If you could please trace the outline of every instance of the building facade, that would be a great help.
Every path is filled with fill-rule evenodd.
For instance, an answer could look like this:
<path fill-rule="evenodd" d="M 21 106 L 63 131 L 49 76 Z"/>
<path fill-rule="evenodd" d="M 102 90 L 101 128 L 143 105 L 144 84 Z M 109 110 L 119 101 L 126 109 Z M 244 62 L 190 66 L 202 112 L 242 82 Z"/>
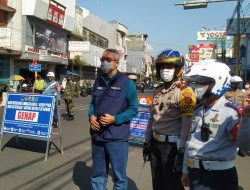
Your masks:
<path fill-rule="evenodd" d="M 239 72 L 240 76 L 243 78 L 244 82 L 249 81 L 250 81 L 250 17 L 243 17 L 245 18 L 240 18 L 240 40 L 239 51 L 240 55 Z M 232 71 L 236 71 L 236 65 L 237 45 L 237 20 L 235 19 L 229 19 L 228 21 L 227 34 L 233 36 L 234 39 L 233 52 L 234 61 L 232 62 L 231 67 L 234 70 Z"/>
<path fill-rule="evenodd" d="M 69 38 L 69 35 L 73 30 L 75 19 L 75 0 L 7 0 L 7 6 L 10 7 L 5 15 L 7 18 L 6 24 L 1 24 L 0 32 L 0 36 L 4 27 L 5 38 L 4 43 L 0 41 L 1 54 L 1 60 L 5 59 L 5 69 L 9 70 L 8 74 L 11 75 L 17 74 L 21 75 L 26 79 L 34 80 L 34 72 L 30 72 L 30 65 L 37 63 L 41 65 L 41 69 L 40 74 L 44 77 L 48 71 L 55 71 L 57 79 L 61 72 L 68 66 L 68 57 L 67 46 Z M 3 49 L 7 49 L 13 56 L 7 55 L 3 53 Z"/>
<path fill-rule="evenodd" d="M 142 78 L 146 78 L 150 76 L 151 72 L 151 71 L 152 58 L 149 46 L 150 47 L 147 43 L 147 39 L 148 35 L 146 34 L 129 34 L 131 35 L 127 35 L 126 41 L 127 47 L 127 68 L 126 72 L 140 76 L 140 80 L 141 82 Z"/>
<path fill-rule="evenodd" d="M 0 85 L 7 84 L 9 83 L 9 78 L 11 74 L 11 71 L 13 71 L 14 59 L 18 58 L 21 54 L 21 48 L 20 37 L 21 25 L 19 24 L 20 25 L 15 24 L 18 19 L 21 15 L 21 9 L 17 10 L 15 7 L 17 2 L 10 1 L 6 0 L 1 0 L 0 3 L 0 57 Z"/>

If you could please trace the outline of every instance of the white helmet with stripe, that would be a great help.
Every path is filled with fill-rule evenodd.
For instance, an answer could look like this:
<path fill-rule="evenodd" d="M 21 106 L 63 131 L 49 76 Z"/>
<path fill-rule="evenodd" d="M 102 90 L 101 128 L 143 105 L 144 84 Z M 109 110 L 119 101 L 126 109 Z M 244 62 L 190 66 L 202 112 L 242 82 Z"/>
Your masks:
<path fill-rule="evenodd" d="M 192 83 L 208 84 L 209 86 L 204 96 L 212 96 L 210 95 L 218 96 L 222 96 L 229 88 L 230 87 L 231 73 L 230 69 L 226 64 L 214 61 L 215 60 L 205 60 L 207 61 L 202 61 L 194 64 L 184 75 L 184 79 Z"/>

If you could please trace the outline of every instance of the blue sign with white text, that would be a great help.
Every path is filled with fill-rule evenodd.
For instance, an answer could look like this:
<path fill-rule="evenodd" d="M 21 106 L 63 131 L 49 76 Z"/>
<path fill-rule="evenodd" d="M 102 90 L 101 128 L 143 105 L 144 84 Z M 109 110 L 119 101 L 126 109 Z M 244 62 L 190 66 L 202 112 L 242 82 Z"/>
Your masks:
<path fill-rule="evenodd" d="M 29 94 L 16 94 L 8 93 L 7 98 L 3 119 L 2 125 L 1 134 L 5 133 L 12 134 L 28 136 L 36 137 L 41 138 L 50 138 L 51 126 L 53 118 L 55 104 L 55 100 L 54 96 L 41 95 Z"/>
<path fill-rule="evenodd" d="M 150 112 L 151 106 L 145 105 L 139 105 L 138 110 L 139 110 L 137 115 L 135 117 L 134 116 L 130 122 L 130 136 L 129 138 L 130 142 L 139 143 L 139 144 L 144 142 L 145 136 L 145 134 L 147 127 L 150 116 Z"/>
<path fill-rule="evenodd" d="M 34 71 L 41 72 L 41 64 L 29 64 L 29 70 L 32 72 L 36 72 Z"/>

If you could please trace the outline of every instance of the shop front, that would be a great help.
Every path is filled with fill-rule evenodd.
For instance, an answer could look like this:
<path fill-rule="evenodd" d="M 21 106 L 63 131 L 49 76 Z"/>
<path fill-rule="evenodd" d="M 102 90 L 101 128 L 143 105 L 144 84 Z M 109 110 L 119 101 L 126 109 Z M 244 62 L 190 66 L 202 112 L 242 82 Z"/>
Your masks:
<path fill-rule="evenodd" d="M 28 78 L 33 82 L 35 78 L 35 73 L 30 69 L 30 65 L 39 64 L 39 68 L 42 68 L 37 72 L 45 79 L 48 71 L 52 71 L 55 73 L 57 81 L 60 77 L 60 75 L 64 73 L 68 65 L 67 44 L 67 32 L 62 29 L 56 27 L 44 21 L 35 18 L 27 17 L 26 24 L 25 38 L 26 43 L 23 46 L 23 50 L 20 59 L 16 60 L 14 66 L 15 74 L 19 74 L 25 78 Z"/>

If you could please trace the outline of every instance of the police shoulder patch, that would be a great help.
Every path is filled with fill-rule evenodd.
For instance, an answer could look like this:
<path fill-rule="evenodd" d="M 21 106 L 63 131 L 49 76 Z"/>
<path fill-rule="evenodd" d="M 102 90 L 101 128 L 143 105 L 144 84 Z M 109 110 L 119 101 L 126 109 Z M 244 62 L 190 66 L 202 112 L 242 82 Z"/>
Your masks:
<path fill-rule="evenodd" d="M 184 116 L 191 116 L 195 107 L 196 103 L 196 100 L 195 95 L 191 88 L 187 87 L 185 89 L 181 90 L 180 98 L 180 102 L 181 114 Z"/>
<path fill-rule="evenodd" d="M 178 88 L 179 86 L 180 90 L 184 90 L 184 89 L 188 88 L 188 87 L 185 81 L 181 81 L 178 85 Z"/>
<path fill-rule="evenodd" d="M 228 102 L 227 101 L 226 106 L 232 108 L 241 116 L 243 114 L 243 110 L 241 106 L 240 105 L 240 104 L 233 102 Z"/>

